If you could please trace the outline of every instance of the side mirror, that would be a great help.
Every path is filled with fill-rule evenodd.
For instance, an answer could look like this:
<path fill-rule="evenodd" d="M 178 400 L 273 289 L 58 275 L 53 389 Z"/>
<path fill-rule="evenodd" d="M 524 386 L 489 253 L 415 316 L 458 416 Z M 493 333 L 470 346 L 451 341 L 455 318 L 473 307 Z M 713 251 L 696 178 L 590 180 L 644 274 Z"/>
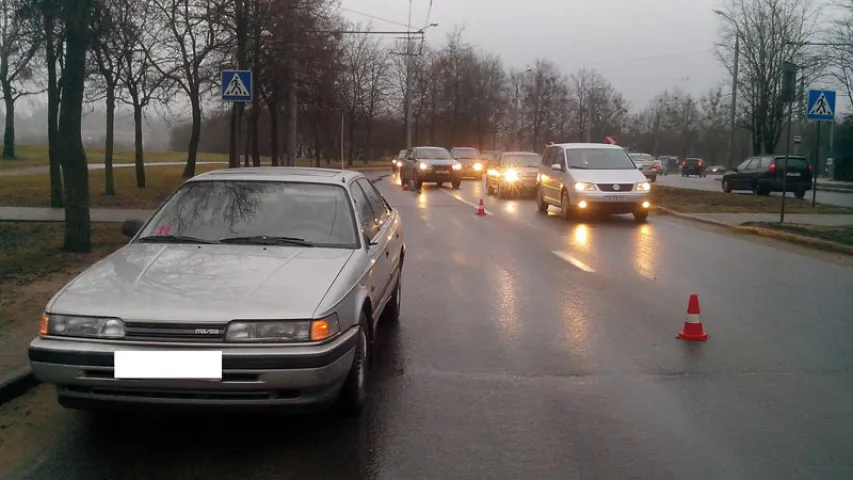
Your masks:
<path fill-rule="evenodd" d="M 135 219 L 131 219 L 123 222 L 121 229 L 123 235 L 130 238 L 134 237 L 142 228 L 146 222 L 139 220 Z"/>
<path fill-rule="evenodd" d="M 564 170 L 562 164 L 556 163 L 551 165 L 551 169 L 555 171 L 558 171 L 563 172 Z"/>
<path fill-rule="evenodd" d="M 369 248 L 378 244 L 377 242 L 373 242 L 371 238 L 365 233 L 363 233 L 363 236 L 364 242 L 368 249 L 371 249 Z"/>

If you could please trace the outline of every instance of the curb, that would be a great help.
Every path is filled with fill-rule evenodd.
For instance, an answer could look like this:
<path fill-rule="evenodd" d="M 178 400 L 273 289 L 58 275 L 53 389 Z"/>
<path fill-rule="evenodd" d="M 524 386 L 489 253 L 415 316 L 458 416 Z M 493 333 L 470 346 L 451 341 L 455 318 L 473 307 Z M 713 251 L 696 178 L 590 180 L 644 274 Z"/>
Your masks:
<path fill-rule="evenodd" d="M 836 187 L 832 187 L 822 186 L 819 182 L 816 190 L 821 191 L 835 192 L 842 193 L 853 193 L 853 188 Z M 722 179 L 718 177 L 713 179 L 716 181 L 721 182 Z M 673 188 L 679 188 L 678 186 Z"/>
<path fill-rule="evenodd" d="M 31 389 L 40 384 L 40 383 L 35 377 L 30 367 L 26 366 L 18 369 L 0 380 L 0 405 L 10 401 L 22 395 Z"/>
<path fill-rule="evenodd" d="M 716 226 L 724 227 L 728 228 L 733 226 L 732 225 L 725 223 L 703 218 L 696 217 L 690 214 L 680 213 L 664 207 L 653 207 L 657 210 L 665 214 L 673 216 L 679 218 L 705 224 Z"/>
<path fill-rule="evenodd" d="M 776 230 L 748 225 L 732 226 L 732 229 L 739 232 L 752 234 L 784 241 L 791 243 L 822 250 L 849 255 L 853 256 L 853 246 L 846 245 L 835 242 L 803 236 L 786 232 L 781 232 Z"/>

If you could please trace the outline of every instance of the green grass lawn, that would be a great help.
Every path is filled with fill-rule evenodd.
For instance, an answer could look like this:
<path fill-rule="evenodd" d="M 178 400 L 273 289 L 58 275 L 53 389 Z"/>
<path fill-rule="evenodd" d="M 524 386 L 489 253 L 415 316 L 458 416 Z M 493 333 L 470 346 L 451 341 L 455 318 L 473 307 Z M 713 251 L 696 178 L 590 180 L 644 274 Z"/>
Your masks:
<path fill-rule="evenodd" d="M 19 158 L 12 160 L 6 160 L 0 159 L 0 169 L 40 166 L 45 166 L 49 164 L 47 145 L 16 145 L 16 153 Z M 186 162 L 186 152 L 170 152 L 144 151 L 144 159 L 145 163 Z M 115 164 L 134 163 L 134 151 L 114 151 L 113 160 Z M 86 149 L 88 163 L 104 163 L 104 149 Z M 227 161 L 227 155 L 223 154 L 199 153 L 197 161 L 202 162 L 218 162 Z"/>
<path fill-rule="evenodd" d="M 780 198 L 741 194 L 673 188 L 664 186 L 653 185 L 651 193 L 653 205 L 684 213 L 777 213 L 780 209 Z M 791 213 L 853 213 L 853 208 L 842 207 L 819 204 L 813 208 L 810 199 L 804 199 L 786 198 L 786 212 Z"/>

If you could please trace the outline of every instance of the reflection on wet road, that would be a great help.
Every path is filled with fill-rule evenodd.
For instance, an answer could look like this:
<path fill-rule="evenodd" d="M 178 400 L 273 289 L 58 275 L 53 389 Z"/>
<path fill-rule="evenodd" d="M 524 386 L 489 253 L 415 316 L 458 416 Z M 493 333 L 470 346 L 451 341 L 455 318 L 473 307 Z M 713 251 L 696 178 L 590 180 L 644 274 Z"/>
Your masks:
<path fill-rule="evenodd" d="M 58 408 L 46 386 L 1 408 L 0 477 L 28 479 L 445 479 L 515 479 L 602 478 L 699 479 L 853 478 L 853 390 L 850 312 L 853 308 L 853 271 L 848 267 L 669 218 L 652 216 L 647 225 L 636 225 L 629 216 L 566 223 L 554 212 L 539 214 L 531 200 L 488 198 L 481 183 L 465 182 L 459 191 L 425 186 L 423 193 L 405 192 L 389 178 L 376 184 L 403 216 L 408 249 L 401 324 L 380 332 L 379 356 L 372 379 L 372 401 L 361 418 L 344 421 L 322 414 L 306 417 L 211 416 L 98 418 Z M 703 345 L 677 341 L 689 293 L 700 294 L 703 321 L 712 338 Z M 491 216 L 473 215 L 481 197 Z"/>

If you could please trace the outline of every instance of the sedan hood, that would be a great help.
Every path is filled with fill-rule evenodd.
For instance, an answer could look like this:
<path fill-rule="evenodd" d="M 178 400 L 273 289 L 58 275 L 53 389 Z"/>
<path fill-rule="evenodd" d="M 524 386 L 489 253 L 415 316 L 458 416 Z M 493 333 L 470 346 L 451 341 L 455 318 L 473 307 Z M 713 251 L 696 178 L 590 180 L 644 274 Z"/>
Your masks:
<path fill-rule="evenodd" d="M 352 255 L 352 250 L 281 246 L 272 247 L 237 245 L 164 245 L 132 243 L 95 264 L 76 278 L 55 296 L 48 306 L 48 311 L 54 313 L 117 317 L 130 321 L 163 322 L 224 322 L 234 319 L 311 318 L 329 288 Z"/>
<path fill-rule="evenodd" d="M 571 174 L 575 181 L 595 183 L 634 183 L 647 181 L 646 177 L 637 169 L 601 170 L 593 170 L 571 169 Z"/>

